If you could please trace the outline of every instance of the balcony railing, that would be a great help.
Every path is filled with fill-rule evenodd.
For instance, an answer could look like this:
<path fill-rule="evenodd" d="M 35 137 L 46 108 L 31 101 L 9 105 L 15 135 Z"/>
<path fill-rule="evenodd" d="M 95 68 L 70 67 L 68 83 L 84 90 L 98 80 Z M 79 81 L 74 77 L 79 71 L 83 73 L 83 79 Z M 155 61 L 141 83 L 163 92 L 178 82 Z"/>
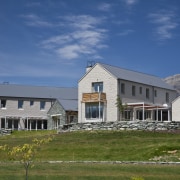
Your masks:
<path fill-rule="evenodd" d="M 83 93 L 82 96 L 82 102 L 106 102 L 106 93 L 101 93 L 103 92 L 100 93 L 96 92 L 94 93 Z"/>

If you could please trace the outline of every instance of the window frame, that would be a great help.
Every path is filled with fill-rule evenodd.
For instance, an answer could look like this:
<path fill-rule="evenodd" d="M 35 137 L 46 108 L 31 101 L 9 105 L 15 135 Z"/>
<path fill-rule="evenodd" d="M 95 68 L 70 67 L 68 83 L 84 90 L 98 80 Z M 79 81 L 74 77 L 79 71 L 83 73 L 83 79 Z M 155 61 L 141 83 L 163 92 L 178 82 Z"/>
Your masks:
<path fill-rule="evenodd" d="M 6 109 L 7 100 L 5 99 L 1 99 L 1 109 Z"/>
<path fill-rule="evenodd" d="M 47 101 L 40 101 L 40 110 L 45 110 L 46 102 Z"/>
<path fill-rule="evenodd" d="M 125 83 L 121 83 L 121 94 L 125 94 Z"/>
<path fill-rule="evenodd" d="M 23 109 L 24 101 L 25 100 L 18 100 L 18 109 Z"/>
<path fill-rule="evenodd" d="M 154 93 L 154 97 L 157 97 L 157 90 L 155 88 Z"/>
<path fill-rule="evenodd" d="M 148 88 L 146 88 L 146 99 L 150 99 L 150 89 Z"/>
<path fill-rule="evenodd" d="M 103 82 L 92 82 L 92 92 L 103 92 Z M 99 86 L 99 90 L 98 88 Z"/>
<path fill-rule="evenodd" d="M 142 94 L 142 86 L 140 86 L 139 89 L 139 94 Z"/>
<path fill-rule="evenodd" d="M 170 97 L 169 92 L 166 92 L 165 98 L 167 99 L 165 99 L 167 104 L 168 103 L 170 102 Z"/>
<path fill-rule="evenodd" d="M 32 100 L 30 100 L 30 106 L 33 106 L 34 105 L 34 101 Z"/>
<path fill-rule="evenodd" d="M 132 85 L 132 96 L 136 96 L 136 86 L 134 85 Z"/>
<path fill-rule="evenodd" d="M 99 103 L 86 103 L 85 106 L 85 118 L 89 120 L 102 119 L 103 117 L 103 115 L 104 103 L 100 103 L 100 106 L 99 106 Z M 99 108 L 100 107 L 100 117 L 99 114 Z"/>

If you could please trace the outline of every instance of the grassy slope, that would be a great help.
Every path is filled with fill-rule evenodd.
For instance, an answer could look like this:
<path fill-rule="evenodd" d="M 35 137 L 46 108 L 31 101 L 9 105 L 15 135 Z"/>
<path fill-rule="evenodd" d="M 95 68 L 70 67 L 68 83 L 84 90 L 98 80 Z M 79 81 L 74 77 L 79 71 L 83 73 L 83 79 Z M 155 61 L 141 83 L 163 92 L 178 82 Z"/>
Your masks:
<path fill-rule="evenodd" d="M 41 138 L 48 137 L 50 134 L 54 136 L 53 141 L 48 144 L 43 145 L 36 157 L 36 160 L 44 160 L 42 161 L 53 160 L 100 160 L 104 161 L 108 160 L 133 161 L 147 161 L 155 156 L 159 156 L 169 158 L 177 161 L 180 156 L 180 134 L 155 133 L 151 132 L 129 131 L 97 131 L 75 132 L 58 134 L 54 131 L 40 131 L 36 132 L 15 132 L 10 136 L 0 137 L 0 145 L 7 144 L 11 146 L 20 144 L 29 143 L 36 137 Z M 81 163 L 75 164 L 70 164 L 66 163 L 58 164 L 41 163 L 38 161 L 35 164 L 34 168 L 30 169 L 29 180 L 34 179 L 38 180 L 45 179 L 79 179 L 88 179 L 86 180 L 94 179 L 98 180 L 111 179 L 118 179 L 129 180 L 133 177 L 141 177 L 145 180 L 173 180 L 180 179 L 180 165 L 144 165 L 108 164 L 85 164 Z M 0 179 L 7 180 L 20 179 L 24 179 L 24 170 L 21 164 L 5 163 L 0 163 Z M 6 160 L 7 156 L 1 152 L 0 157 L 1 161 Z M 175 154 L 167 153 L 175 150 L 177 150 Z"/>
<path fill-rule="evenodd" d="M 14 132 L 12 136 L 0 137 L 0 145 L 4 144 L 15 145 L 19 144 L 30 143 L 32 139 L 36 137 L 43 138 L 52 134 L 54 134 L 54 139 L 50 144 L 42 145 L 41 152 L 37 154 L 36 158 L 43 161 L 52 160 L 60 160 L 69 161 L 74 160 L 79 161 L 83 160 L 98 161 L 147 161 L 154 158 L 155 156 L 162 157 L 161 161 L 162 160 L 168 160 L 179 161 L 180 155 L 180 134 L 160 133 L 149 132 L 133 131 L 90 131 L 82 132 L 84 131 L 59 134 L 55 134 L 55 132 L 51 131 L 40 131 L 36 132 Z M 0 157 L 1 161 L 6 158 L 1 152 Z M 174 150 L 178 150 L 174 154 L 172 153 Z"/>

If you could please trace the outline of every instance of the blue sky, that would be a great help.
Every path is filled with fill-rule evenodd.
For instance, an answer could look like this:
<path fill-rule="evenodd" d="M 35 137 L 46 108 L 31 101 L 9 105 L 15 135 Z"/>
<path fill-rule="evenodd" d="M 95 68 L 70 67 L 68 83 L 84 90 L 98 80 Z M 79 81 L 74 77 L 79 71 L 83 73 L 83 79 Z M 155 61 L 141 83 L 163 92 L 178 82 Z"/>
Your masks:
<path fill-rule="evenodd" d="M 150 74 L 164 78 L 168 76 L 180 73 L 180 0 L 15 0 L 0 0 L 0 83 L 7 82 L 14 84 L 21 84 L 51 86 L 70 87 L 77 87 L 78 80 L 83 76 L 88 61 L 94 61 L 113 65 L 132 70 Z"/>

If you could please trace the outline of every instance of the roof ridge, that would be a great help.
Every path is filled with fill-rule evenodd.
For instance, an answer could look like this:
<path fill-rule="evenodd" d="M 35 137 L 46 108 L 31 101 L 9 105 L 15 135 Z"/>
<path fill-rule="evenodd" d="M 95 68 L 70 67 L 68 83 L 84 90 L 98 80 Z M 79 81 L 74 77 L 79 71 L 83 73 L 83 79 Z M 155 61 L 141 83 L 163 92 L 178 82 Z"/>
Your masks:
<path fill-rule="evenodd" d="M 46 88 L 60 88 L 64 89 L 62 88 L 67 89 L 67 88 L 70 89 L 77 89 L 77 87 L 66 87 L 54 86 L 40 85 L 35 85 L 21 84 L 13 84 L 9 83 L 9 84 L 0 83 L 0 86 L 11 86 L 26 87 L 31 87 Z"/>
<path fill-rule="evenodd" d="M 124 70 L 133 72 L 142 74 L 152 76 L 157 78 L 164 79 L 160 77 L 152 74 L 150 74 L 143 72 L 138 71 L 126 68 L 118 66 L 108 64 L 104 63 L 97 63 L 99 64 L 109 66 L 116 68 L 123 69 Z M 104 67 L 104 66 L 103 65 L 103 67 Z"/>

